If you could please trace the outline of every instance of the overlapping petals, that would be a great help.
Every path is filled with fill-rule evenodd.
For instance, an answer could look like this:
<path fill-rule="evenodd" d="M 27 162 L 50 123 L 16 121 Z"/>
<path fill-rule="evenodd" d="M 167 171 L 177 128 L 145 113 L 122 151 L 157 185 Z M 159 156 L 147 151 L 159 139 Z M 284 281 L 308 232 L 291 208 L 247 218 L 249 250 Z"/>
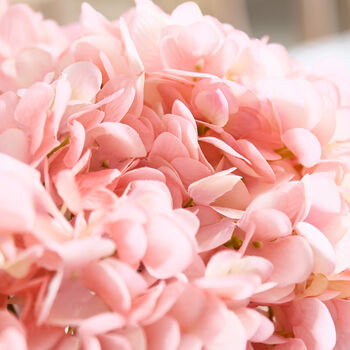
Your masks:
<path fill-rule="evenodd" d="M 181 3 L 169 16 L 149 0 L 136 0 L 136 6 L 116 21 L 110 21 L 84 2 L 79 22 L 61 27 L 22 4 L 12 5 L 0 0 L 0 348 L 26 350 L 60 349 L 85 350 L 226 350 L 290 349 L 301 350 L 344 350 L 349 348 L 350 299 L 350 149 L 349 76 L 338 67 L 321 64 L 308 71 L 290 57 L 282 46 L 268 43 L 268 38 L 253 39 L 231 26 L 204 14 L 194 2 Z"/>

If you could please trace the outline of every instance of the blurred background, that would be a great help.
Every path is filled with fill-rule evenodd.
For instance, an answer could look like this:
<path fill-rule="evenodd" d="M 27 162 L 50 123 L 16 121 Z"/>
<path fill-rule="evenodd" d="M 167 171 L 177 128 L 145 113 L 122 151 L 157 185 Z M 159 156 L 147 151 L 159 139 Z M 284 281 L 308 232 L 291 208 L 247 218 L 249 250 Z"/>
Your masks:
<path fill-rule="evenodd" d="M 322 57 L 332 54 L 350 68 L 350 29 L 350 0 L 197 0 L 196 2 L 201 8 L 203 13 L 212 15 L 224 22 L 231 23 L 234 27 L 243 30 L 253 37 L 260 38 L 265 35 L 270 36 L 270 41 L 281 43 L 291 50 L 292 55 L 310 64 Z M 77 20 L 79 16 L 80 6 L 83 0 L 9 0 L 10 3 L 23 2 L 30 4 L 34 9 L 42 12 L 45 17 L 54 19 L 62 25 Z M 135 4 L 133 0 L 87 0 L 91 5 L 110 19 L 116 19 L 126 10 Z M 185 0 L 154 0 L 154 2 L 167 12 L 171 12 L 174 8 Z"/>

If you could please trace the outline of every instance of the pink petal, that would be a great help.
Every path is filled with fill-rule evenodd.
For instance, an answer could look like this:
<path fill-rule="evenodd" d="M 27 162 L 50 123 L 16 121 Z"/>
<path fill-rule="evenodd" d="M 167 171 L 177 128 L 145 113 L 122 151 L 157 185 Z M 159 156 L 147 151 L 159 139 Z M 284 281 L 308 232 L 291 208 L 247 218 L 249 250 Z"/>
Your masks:
<path fill-rule="evenodd" d="M 194 253 L 194 244 L 188 236 L 175 221 L 169 217 L 159 215 L 152 218 L 148 224 L 147 233 L 148 246 L 143 261 L 150 273 L 154 276 L 160 278 L 168 278 L 184 270 L 192 261 Z"/>
<path fill-rule="evenodd" d="M 78 121 L 74 120 L 73 121 L 70 130 L 71 139 L 70 140 L 70 145 L 66 154 L 64 158 L 65 165 L 69 168 L 73 167 L 76 162 L 77 162 L 83 151 L 84 146 L 85 142 L 85 131 L 83 126 Z"/>
<path fill-rule="evenodd" d="M 146 327 L 145 328 L 147 340 L 147 349 L 152 350 L 166 349 L 169 350 L 177 350 L 180 342 L 180 330 L 178 325 L 176 321 L 171 318 L 166 316 L 160 320 Z"/>
<path fill-rule="evenodd" d="M 241 179 L 241 177 L 230 173 L 232 169 L 228 171 L 226 170 L 207 177 L 200 180 L 191 184 L 188 189 L 189 196 L 193 199 L 196 204 L 208 205 L 235 187 Z"/>
<path fill-rule="evenodd" d="M 181 328 L 185 330 L 190 330 L 198 321 L 205 307 L 206 303 L 206 295 L 202 290 L 191 284 L 187 284 L 171 309 L 169 314 L 177 320 Z M 191 304 L 191 308 L 187 309 L 189 304 Z"/>
<path fill-rule="evenodd" d="M 37 18 L 34 13 L 30 7 L 24 4 L 17 4 L 17 5 L 9 7 L 5 15 L 2 16 L 0 24 L 0 37 L 3 42 L 7 44 L 11 47 L 13 53 L 16 53 L 19 49 L 23 47 L 28 46 L 35 44 L 37 40 L 39 35 Z"/>
<path fill-rule="evenodd" d="M 208 143 L 212 145 L 230 156 L 240 159 L 245 160 L 250 165 L 250 161 L 236 151 L 226 143 L 219 139 L 214 137 L 208 136 L 207 137 L 203 137 L 199 138 L 199 141 Z"/>
<path fill-rule="evenodd" d="M 16 70 L 22 84 L 25 88 L 38 81 L 43 81 L 46 74 L 53 70 L 53 58 L 50 53 L 40 48 L 34 47 L 23 49 L 16 57 Z"/>
<path fill-rule="evenodd" d="M 271 321 L 258 312 L 252 309 L 248 308 L 242 308 L 235 311 L 235 313 L 239 318 L 243 325 L 247 334 L 247 339 L 248 339 L 254 342 L 263 342 L 272 335 L 274 331 L 274 327 Z"/>
<path fill-rule="evenodd" d="M 335 252 L 331 244 L 324 234 L 312 225 L 305 222 L 299 222 L 295 227 L 296 232 L 303 237 L 308 241 L 313 251 L 314 257 L 314 262 L 313 273 L 321 273 L 325 275 L 329 275 L 333 273 L 335 267 L 336 261 L 336 257 Z"/>
<path fill-rule="evenodd" d="M 43 83 L 36 83 L 26 90 L 18 105 L 17 106 L 15 114 L 15 119 L 30 130 L 31 134 L 31 140 L 30 151 L 35 152 L 39 147 L 42 141 L 44 134 L 44 128 L 47 117 L 48 110 L 52 102 L 53 96 L 53 90 L 51 86 Z"/>
<path fill-rule="evenodd" d="M 308 197 L 306 198 L 309 202 L 310 208 L 306 221 L 317 227 L 328 222 L 332 213 L 340 213 L 341 207 L 341 200 L 339 192 L 334 181 L 328 173 L 322 172 L 324 173 L 316 173 L 304 178 L 303 181 L 305 184 Z"/>
<path fill-rule="evenodd" d="M 286 132 L 288 129 L 297 128 L 304 128 L 310 130 L 318 123 L 323 113 L 324 105 L 320 95 L 310 82 L 303 79 L 274 78 L 263 80 L 259 83 L 259 90 L 270 99 L 277 115 L 276 116 L 281 125 L 282 132 Z"/>
<path fill-rule="evenodd" d="M 252 143 L 247 140 L 243 139 L 236 140 L 239 147 L 239 152 L 250 161 L 254 170 L 260 175 L 266 178 L 266 181 L 273 183 L 276 181 L 276 177 L 273 171 L 268 163 L 263 156 L 259 151 Z"/>
<path fill-rule="evenodd" d="M 205 225 L 201 226 L 196 237 L 198 244 L 200 252 L 207 251 L 211 250 L 220 246 L 230 240 L 235 227 L 234 221 L 226 218 L 223 218 L 216 223 L 214 223 L 209 225 Z"/>
<path fill-rule="evenodd" d="M 102 75 L 98 68 L 94 64 L 90 62 L 78 62 L 71 65 L 64 69 L 62 73 L 64 78 L 68 80 L 71 86 L 72 92 L 71 99 L 92 102 L 100 89 L 102 82 Z"/>
<path fill-rule="evenodd" d="M 10 128 L 15 128 L 18 126 L 15 119 L 14 118 L 15 110 L 19 99 L 15 93 L 11 91 L 3 92 L 0 96 L 0 118 L 1 122 L 0 127 L 0 132 L 2 132 Z"/>
<path fill-rule="evenodd" d="M 1 217 L 0 230 L 11 232 L 31 230 L 34 224 L 36 213 L 33 194 L 33 190 L 25 183 L 21 179 L 18 175 L 12 174 L 10 175 L 0 171 L 0 209 Z M 21 205 L 17 206 L 20 200 Z M 26 172 L 24 170 L 23 176 Z"/>
<path fill-rule="evenodd" d="M 200 339 L 196 336 L 189 334 L 182 334 L 180 344 L 178 350 L 201 350 L 203 346 L 203 345 Z"/>
<path fill-rule="evenodd" d="M 145 3 L 138 4 L 135 13 L 128 22 L 128 26 L 130 33 L 130 35 L 135 45 L 146 70 L 148 71 L 161 70 L 162 65 L 159 54 L 159 41 L 162 29 L 164 27 L 168 24 L 168 16 L 152 3 L 150 2 L 143 2 Z M 154 38 L 154 40 L 147 40 L 150 38 Z"/>
<path fill-rule="evenodd" d="M 188 158 L 179 158 L 174 159 L 171 163 L 179 174 L 185 186 L 188 186 L 194 182 L 210 175 L 211 173 L 209 169 L 202 163 L 194 159 Z"/>
<path fill-rule="evenodd" d="M 114 311 L 118 313 L 125 312 L 129 310 L 131 306 L 131 297 L 125 281 L 115 269 L 107 262 L 103 261 L 98 263 L 92 263 L 84 267 L 82 279 L 85 286 L 99 295 L 106 304 Z"/>
<path fill-rule="evenodd" d="M 188 25 L 196 21 L 200 20 L 203 16 L 201 11 L 198 5 L 194 2 L 186 2 L 181 4 L 175 8 L 171 15 L 171 19 L 175 24 Z"/>
<path fill-rule="evenodd" d="M 112 237 L 116 244 L 118 251 L 118 255 L 122 261 L 128 262 L 131 266 L 135 266 L 137 267 L 140 261 L 143 257 L 146 251 L 147 245 L 147 240 L 145 232 L 142 226 L 136 222 L 126 221 L 120 221 L 113 225 L 112 232 Z"/>
<path fill-rule="evenodd" d="M 74 270 L 79 268 L 83 266 L 91 261 L 97 260 L 105 257 L 110 256 L 115 252 L 115 244 L 111 239 L 107 238 L 102 238 L 95 235 L 94 237 L 93 235 L 86 238 L 81 238 L 76 240 L 72 240 L 68 241 L 63 244 L 56 245 L 52 243 L 52 247 L 62 258 L 65 263 L 67 270 Z"/>
<path fill-rule="evenodd" d="M 213 255 L 207 265 L 206 276 L 225 276 L 228 274 L 252 273 L 260 276 L 261 280 L 266 280 L 270 275 L 272 271 L 273 267 L 269 261 L 260 257 L 248 256 L 240 259 L 240 254 L 234 251 L 230 250 L 224 250 Z"/>
<path fill-rule="evenodd" d="M 8 129 L 0 134 L 0 152 L 4 153 L 25 163 L 27 163 L 29 158 L 28 150 L 29 146 L 29 141 L 28 136 L 20 129 L 14 128 L 12 129 Z"/>
<path fill-rule="evenodd" d="M 81 210 L 83 205 L 82 202 L 83 199 L 76 182 L 74 176 L 70 170 L 63 170 L 57 175 L 56 179 L 56 183 L 55 183 L 57 191 L 59 195 L 72 213 L 77 214 Z"/>
<path fill-rule="evenodd" d="M 281 211 L 274 209 L 262 209 L 253 212 L 249 217 L 249 220 L 255 223 L 256 227 L 254 234 L 254 239 L 260 241 L 270 241 L 277 238 L 289 235 L 292 231 L 292 226 L 290 221 L 287 215 Z"/>
<path fill-rule="evenodd" d="M 179 34 L 177 39 L 178 45 L 180 45 L 182 51 L 183 51 L 188 55 L 196 57 L 204 57 L 212 53 L 218 46 L 220 42 L 220 33 L 212 23 L 208 21 L 198 21 L 187 26 L 182 29 Z M 204 36 L 207 40 L 202 40 Z"/>
<path fill-rule="evenodd" d="M 214 124 L 219 126 L 223 126 L 227 123 L 229 115 L 228 107 L 228 103 L 224 94 L 218 89 L 215 91 L 204 91 L 198 94 L 195 101 L 198 111 L 210 122 Z"/>
<path fill-rule="evenodd" d="M 108 307 L 98 296 L 94 295 L 86 288 L 82 285 L 80 279 L 68 279 L 61 284 L 60 289 L 57 294 L 49 294 L 47 303 L 45 300 L 45 310 L 50 309 L 50 313 L 45 321 L 46 324 L 64 327 L 68 324 L 79 324 L 89 317 L 103 313 L 108 311 Z M 52 306 L 48 305 L 53 301 Z"/>
<path fill-rule="evenodd" d="M 106 83 L 101 90 L 98 95 L 98 100 L 102 100 L 108 96 L 110 96 L 116 92 L 120 92 L 113 97 L 113 100 L 103 106 L 102 109 L 105 113 L 104 122 L 118 122 L 122 120 L 122 119 L 129 110 L 133 103 L 135 98 L 135 89 L 133 86 L 133 80 L 123 77 L 117 76 Z"/>
<path fill-rule="evenodd" d="M 119 123 L 105 122 L 90 131 L 90 135 L 94 138 L 101 148 L 98 152 L 102 153 L 106 160 L 110 159 L 121 160 L 132 158 L 142 157 L 146 155 L 146 150 L 138 134 L 132 128 L 127 125 Z"/>
<path fill-rule="evenodd" d="M 6 349 L 27 350 L 27 345 L 25 337 L 25 333 L 24 329 L 18 320 L 13 315 L 6 311 L 2 310 L 0 313 L 0 342 L 1 346 L 4 350 Z"/>
<path fill-rule="evenodd" d="M 91 317 L 83 322 L 82 323 L 78 331 L 83 335 L 94 335 L 102 333 L 106 333 L 112 330 L 122 328 L 125 324 L 125 319 L 121 316 L 116 313 L 106 312 Z"/>
<path fill-rule="evenodd" d="M 164 132 L 156 138 L 151 149 L 150 156 L 156 155 L 161 157 L 170 162 L 177 158 L 182 157 L 186 158 L 190 156 L 186 148 L 183 144 L 177 137 L 172 134 L 168 132 Z"/>
<path fill-rule="evenodd" d="M 304 342 L 308 350 L 330 350 L 334 348 L 336 341 L 336 334 L 334 324 L 331 316 L 326 306 L 319 300 L 311 298 L 307 298 L 294 302 L 292 313 L 288 313 L 290 318 L 295 317 L 295 320 L 293 326 L 293 331 L 296 337 L 301 338 Z"/>
<path fill-rule="evenodd" d="M 247 339 L 244 328 L 238 317 L 232 311 L 226 310 L 224 313 L 224 321 L 220 323 L 223 324 L 220 332 L 210 343 L 207 350 L 214 350 L 218 349 L 223 350 L 230 350 L 234 345 L 234 349 L 241 350 L 247 350 Z"/>
<path fill-rule="evenodd" d="M 336 128 L 335 132 L 334 139 L 339 142 L 346 141 L 350 139 L 350 132 L 349 134 L 350 126 L 350 110 L 347 108 L 338 108 L 336 114 Z"/>
<path fill-rule="evenodd" d="M 190 122 L 194 129 L 196 129 L 196 123 L 194 118 L 191 112 L 186 106 L 184 103 L 179 100 L 175 100 L 174 104 L 173 104 L 171 113 L 175 115 L 181 116 L 183 117 Z"/>
<path fill-rule="evenodd" d="M 305 281 L 312 271 L 314 262 L 312 250 L 307 242 L 304 238 L 297 236 L 289 236 L 280 238 L 273 242 L 265 242 L 261 248 L 251 248 L 249 251 L 255 255 L 261 256 L 268 260 L 275 266 L 271 276 L 270 280 L 277 282 L 279 287 L 287 286 L 288 284 L 299 283 Z M 293 269 L 289 268 L 293 265 Z"/>
<path fill-rule="evenodd" d="M 288 129 L 283 135 L 282 139 L 285 144 L 289 150 L 293 152 L 299 160 L 300 163 L 306 167 L 311 167 L 317 164 L 320 160 L 322 151 L 321 146 L 317 138 L 309 131 L 305 129 L 300 128 Z"/>

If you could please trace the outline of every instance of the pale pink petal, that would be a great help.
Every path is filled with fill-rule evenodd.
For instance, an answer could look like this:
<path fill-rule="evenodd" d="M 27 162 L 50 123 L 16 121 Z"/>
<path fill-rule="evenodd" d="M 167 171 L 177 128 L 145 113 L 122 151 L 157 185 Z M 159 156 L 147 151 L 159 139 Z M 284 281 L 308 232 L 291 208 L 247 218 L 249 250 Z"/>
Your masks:
<path fill-rule="evenodd" d="M 60 196 L 69 209 L 72 213 L 77 214 L 81 210 L 83 205 L 82 202 L 83 198 L 81 193 L 78 187 L 73 174 L 70 170 L 63 170 L 57 175 L 55 183 L 57 191 Z"/>
<path fill-rule="evenodd" d="M 24 126 L 31 132 L 31 140 L 30 151 L 35 152 L 39 147 L 42 141 L 44 134 L 44 128 L 49 107 L 51 105 L 54 94 L 52 87 L 43 83 L 36 83 L 26 90 L 17 107 L 15 113 L 15 119 Z"/>
<path fill-rule="evenodd" d="M 198 243 L 198 247 L 200 252 L 207 251 L 211 250 L 220 246 L 229 241 L 231 237 L 235 227 L 235 223 L 231 219 L 223 218 L 216 223 L 214 223 L 209 225 L 205 225 L 201 226 L 196 237 Z"/>
<path fill-rule="evenodd" d="M 115 244 L 111 239 L 107 238 L 103 238 L 96 236 L 90 236 L 90 237 L 67 241 L 66 243 L 57 245 L 52 244 L 52 248 L 61 256 L 66 265 L 66 270 L 73 270 L 79 268 L 83 266 L 91 261 L 97 260 L 105 257 L 113 255 L 115 251 Z"/>
<path fill-rule="evenodd" d="M 108 350 L 118 349 L 119 350 L 132 350 L 132 349 L 128 341 L 123 337 L 117 334 L 103 334 L 98 337 L 101 348 L 101 349 Z"/>
<path fill-rule="evenodd" d="M 178 325 L 176 321 L 170 317 L 167 316 L 152 324 L 146 327 L 145 328 L 147 340 L 147 349 L 152 350 L 166 349 L 169 350 L 177 350 L 180 343 L 180 330 Z"/>
<path fill-rule="evenodd" d="M 94 335 L 109 332 L 109 331 L 122 328 L 125 324 L 125 319 L 121 316 L 116 313 L 107 312 L 97 315 L 93 316 L 83 322 L 82 323 L 78 331 L 83 335 Z"/>
<path fill-rule="evenodd" d="M 0 127 L 0 132 L 2 132 L 10 128 L 15 128 L 18 126 L 15 119 L 14 118 L 15 110 L 18 102 L 18 98 L 16 94 L 11 91 L 7 91 L 9 92 L 5 92 L 0 95 L 0 118 L 1 122 Z"/>
<path fill-rule="evenodd" d="M 101 87 L 102 81 L 102 75 L 98 68 L 94 64 L 90 62 L 77 62 L 69 66 L 62 71 L 63 78 L 68 80 L 71 86 L 72 92 L 71 99 L 92 102 L 97 94 Z"/>
<path fill-rule="evenodd" d="M 199 141 L 208 143 L 212 145 L 230 156 L 240 159 L 245 160 L 250 165 L 250 161 L 236 151 L 226 143 L 219 139 L 214 137 L 208 136 L 206 137 L 201 137 L 200 136 Z"/>
<path fill-rule="evenodd" d="M 102 100 L 111 95 L 115 94 L 113 100 L 103 106 L 102 109 L 105 113 L 104 122 L 118 122 L 122 120 L 122 119 L 129 110 L 133 103 L 135 98 L 135 89 L 133 85 L 133 82 L 130 78 L 121 76 L 116 76 L 105 84 L 97 96 L 98 100 Z"/>
<path fill-rule="evenodd" d="M 28 186 L 25 182 L 24 184 L 19 175 L 5 173 L 0 171 L 0 209 L 1 217 L 0 230 L 5 231 L 12 232 L 29 230 L 33 228 L 36 214 L 33 189 Z M 22 175 L 26 174 L 26 170 L 24 167 L 24 171 Z M 20 207 L 18 204 L 20 200 Z"/>
<path fill-rule="evenodd" d="M 186 158 L 190 156 L 186 148 L 183 144 L 177 137 L 172 134 L 168 132 L 164 132 L 156 138 L 151 149 L 150 156 L 156 155 L 161 157 L 170 162 L 174 160 L 175 158 L 184 157 Z"/>
<path fill-rule="evenodd" d="M 112 265 L 103 261 L 98 263 L 92 263 L 84 267 L 83 272 L 82 279 L 85 286 L 96 293 L 112 310 L 118 313 L 125 312 L 129 310 L 131 306 L 131 297 L 129 291 L 125 282 L 118 272 L 114 269 Z"/>
<path fill-rule="evenodd" d="M 189 186 L 190 184 L 208 176 L 211 174 L 210 169 L 200 162 L 194 159 L 179 157 L 174 159 L 171 163 L 179 174 L 185 186 Z"/>
<path fill-rule="evenodd" d="M 100 13 L 95 10 L 92 6 L 85 2 L 84 2 L 81 7 L 81 11 L 80 20 L 82 27 L 85 33 L 98 33 L 107 34 L 108 32 L 108 22 L 106 18 Z"/>
<path fill-rule="evenodd" d="M 142 157 L 146 155 L 146 150 L 138 134 L 130 126 L 119 123 L 105 122 L 90 131 L 90 135 L 94 138 L 100 147 L 98 152 L 102 153 L 101 156 L 105 156 L 105 160 L 122 160 L 131 158 Z"/>
<path fill-rule="evenodd" d="M 54 298 L 54 301 L 47 319 L 45 321 L 46 324 L 64 327 L 70 324 L 80 324 L 86 318 L 109 311 L 107 305 L 97 296 L 92 294 L 88 289 L 83 286 L 78 278 L 73 279 L 68 279 L 61 284 L 60 289 L 56 295 L 51 295 L 49 299 Z"/>
<path fill-rule="evenodd" d="M 186 2 L 182 4 L 181 4 L 175 8 L 171 15 L 171 19 L 173 23 L 178 24 L 184 25 L 188 25 L 196 21 L 200 20 L 203 16 L 201 11 L 198 5 L 194 2 Z"/>
<path fill-rule="evenodd" d="M 2 349 L 11 349 L 26 350 L 28 349 L 25 334 L 24 328 L 16 318 L 16 317 L 6 311 L 2 310 L 0 313 L 0 345 Z"/>
<path fill-rule="evenodd" d="M 283 303 L 291 301 L 295 298 L 295 294 L 294 291 L 295 285 L 291 284 L 284 287 L 279 287 L 275 285 L 272 285 L 269 289 L 262 291 L 258 291 L 251 299 L 251 300 L 260 304 L 273 303 Z"/>
<path fill-rule="evenodd" d="M 305 129 L 299 128 L 288 129 L 282 136 L 282 139 L 287 148 L 298 158 L 300 163 L 306 167 L 311 167 L 317 164 L 320 160 L 322 151 L 321 146 L 317 138 L 309 131 Z"/>
<path fill-rule="evenodd" d="M 147 234 L 148 246 L 143 261 L 150 273 L 154 276 L 160 278 L 168 278 L 184 270 L 190 264 L 193 259 L 194 251 L 194 243 L 175 221 L 174 219 L 164 216 L 155 216 L 150 221 L 147 228 Z"/>
<path fill-rule="evenodd" d="M 189 334 L 182 334 L 181 337 L 180 346 L 179 344 L 178 350 L 201 350 L 203 345 L 201 341 L 197 336 Z"/>
<path fill-rule="evenodd" d="M 175 100 L 174 104 L 173 104 L 171 113 L 175 115 L 181 116 L 183 117 L 190 122 L 194 129 L 196 129 L 196 123 L 194 118 L 191 112 L 186 106 L 184 103 L 179 100 Z"/>
<path fill-rule="evenodd" d="M 66 154 L 64 158 L 65 165 L 69 168 L 73 167 L 76 162 L 77 162 L 83 151 L 84 146 L 85 142 L 85 131 L 83 126 L 77 121 L 75 120 L 74 119 L 70 128 L 70 145 Z"/>
<path fill-rule="evenodd" d="M 256 274 L 260 276 L 261 280 L 265 280 L 269 277 L 271 273 L 273 268 L 271 264 L 268 260 L 257 257 L 251 256 L 247 256 L 243 258 L 240 258 L 240 254 L 234 251 L 230 250 L 224 250 L 212 256 L 210 260 L 207 265 L 206 274 L 207 277 L 216 276 L 225 276 L 231 274 L 240 274 L 251 273 Z"/>
<path fill-rule="evenodd" d="M 264 242 L 261 248 L 250 248 L 249 253 L 263 257 L 268 260 L 275 266 L 271 276 L 271 281 L 277 282 L 279 287 L 287 286 L 288 284 L 299 283 L 305 281 L 312 271 L 314 263 L 313 254 L 308 242 L 304 238 L 297 236 L 289 236 L 280 238 L 272 242 Z M 289 268 L 293 265 L 293 269 Z"/>
<path fill-rule="evenodd" d="M 128 26 L 130 33 L 132 39 L 143 63 L 147 71 L 159 70 L 163 67 L 160 58 L 159 42 L 161 34 L 162 28 L 168 24 L 168 16 L 158 8 L 151 2 L 144 2 L 138 4 L 135 12 L 131 19 L 128 22 Z M 151 40 L 148 38 L 154 38 Z"/>
<path fill-rule="evenodd" d="M 234 345 L 234 349 L 241 350 L 247 349 L 247 339 L 244 328 L 241 322 L 234 312 L 227 310 L 226 309 L 224 313 L 225 317 L 220 333 L 212 340 L 208 346 L 208 350 L 230 350 Z"/>
<path fill-rule="evenodd" d="M 31 47 L 20 51 L 20 52 L 16 57 L 16 71 L 21 83 L 23 87 L 27 87 L 34 83 L 38 81 L 43 81 L 46 74 L 53 70 L 53 59 L 52 55 L 48 52 L 40 48 L 35 47 Z"/>
<path fill-rule="evenodd" d="M 142 61 L 138 53 L 134 43 L 131 37 L 127 26 L 123 18 L 121 18 L 119 24 L 120 22 L 120 25 L 121 35 L 124 42 L 127 59 L 128 59 L 132 72 L 135 76 L 144 77 L 143 73 L 144 71 L 144 66 Z M 141 81 L 144 79 L 140 80 Z"/>
<path fill-rule="evenodd" d="M 220 42 L 220 33 L 212 23 L 208 21 L 198 21 L 187 26 L 182 29 L 179 34 L 177 40 L 178 44 L 185 53 L 191 56 L 198 57 L 204 57 L 212 53 L 218 46 Z M 202 40 L 204 36 L 207 40 Z"/>
<path fill-rule="evenodd" d="M 234 188 L 241 179 L 241 177 L 230 173 L 233 169 L 231 169 L 228 171 L 226 170 L 207 177 L 195 182 L 190 185 L 188 190 L 189 196 L 193 199 L 196 204 L 208 205 L 213 202 L 218 198 Z"/>
<path fill-rule="evenodd" d="M 112 232 L 112 237 L 116 244 L 118 251 L 118 255 L 121 260 L 126 262 L 133 266 L 137 266 L 144 255 L 146 251 L 147 245 L 147 240 L 145 232 L 142 226 L 135 222 L 129 221 L 123 220 L 125 221 L 120 221 L 113 225 Z"/>
<path fill-rule="evenodd" d="M 299 222 L 295 227 L 296 232 L 307 240 L 311 247 L 313 251 L 314 257 L 314 262 L 313 273 L 321 273 L 325 275 L 330 275 L 334 270 L 336 262 L 336 257 L 335 252 L 331 244 L 324 234 L 312 225 L 305 222 Z"/>
<path fill-rule="evenodd" d="M 251 201 L 251 196 L 247 188 L 241 179 L 232 189 L 232 190 L 227 192 L 220 197 L 215 200 L 211 205 L 213 209 L 224 215 L 228 217 L 236 218 L 240 218 L 242 214 L 242 211 L 246 209 L 248 205 Z"/>
<path fill-rule="evenodd" d="M 306 186 L 307 200 L 309 201 L 310 209 L 307 217 L 305 220 L 317 227 L 328 222 L 331 214 L 336 213 L 340 213 L 341 207 L 341 198 L 335 182 L 331 177 L 329 173 L 324 172 L 322 173 L 316 173 L 309 176 L 306 176 L 302 179 Z"/>
<path fill-rule="evenodd" d="M 210 122 L 214 124 L 222 127 L 227 123 L 229 115 L 228 107 L 228 103 L 223 93 L 218 89 L 215 91 L 204 91 L 198 94 L 195 101 L 198 111 Z"/>
<path fill-rule="evenodd" d="M 268 163 L 263 156 L 255 146 L 250 141 L 243 139 L 239 139 L 241 140 L 237 140 L 237 144 L 239 147 L 239 153 L 248 159 L 251 163 L 254 170 L 260 175 L 266 178 L 266 181 L 273 183 L 276 181 L 276 177 L 273 171 Z"/>
<path fill-rule="evenodd" d="M 274 327 L 271 321 L 258 312 L 253 309 L 247 308 L 242 308 L 234 311 L 237 316 L 238 316 L 244 327 L 247 334 L 247 339 L 254 342 L 262 342 L 268 338 L 272 335 L 274 331 Z"/>
<path fill-rule="evenodd" d="M 3 42 L 10 46 L 10 52 L 14 54 L 23 47 L 28 46 L 35 44 L 37 40 L 39 35 L 38 30 L 38 17 L 34 13 L 30 7 L 24 4 L 17 4 L 17 5 L 9 7 L 5 15 L 2 16 L 0 23 L 0 37 Z"/>
<path fill-rule="evenodd" d="M 259 90 L 270 99 L 276 112 L 276 116 L 280 124 L 283 133 L 289 129 L 294 128 L 304 128 L 310 130 L 318 123 L 322 115 L 324 106 L 322 99 L 320 95 L 310 82 L 305 79 L 270 78 L 259 82 Z"/>
<path fill-rule="evenodd" d="M 341 109 L 337 109 L 336 116 L 336 127 L 335 132 L 333 137 L 336 141 L 340 142 L 349 140 L 350 138 L 350 132 L 349 134 L 350 126 L 350 112 L 348 108 L 339 108 Z"/>
<path fill-rule="evenodd" d="M 254 222 L 256 227 L 254 234 L 254 239 L 260 241 L 268 241 L 291 234 L 292 230 L 292 226 L 290 221 L 287 215 L 281 211 L 274 209 L 263 209 L 252 212 L 249 217 L 249 221 Z"/>
<path fill-rule="evenodd" d="M 164 316 L 173 306 L 175 304 L 186 287 L 183 283 L 179 282 L 174 282 L 168 284 L 165 288 L 161 290 L 162 292 L 157 299 L 152 312 L 147 318 L 143 320 L 143 324 L 147 325 L 155 322 Z"/>
<path fill-rule="evenodd" d="M 44 323 L 48 317 L 53 304 L 55 300 L 62 281 L 63 275 L 62 269 L 61 271 L 60 269 L 53 277 L 49 283 L 46 295 L 42 302 L 43 303 L 37 303 L 38 309 L 39 309 L 38 314 L 37 324 L 40 325 Z"/>
<path fill-rule="evenodd" d="M 28 150 L 29 146 L 29 140 L 27 134 L 20 129 L 14 128 L 12 129 L 8 129 L 0 134 L 0 152 L 4 153 L 25 163 L 27 163 L 29 158 Z"/>
<path fill-rule="evenodd" d="M 326 306 L 319 300 L 312 298 L 306 298 L 294 302 L 291 311 L 287 313 L 293 326 L 293 331 L 296 337 L 302 339 L 308 350 L 330 350 L 334 348 L 336 341 L 336 334 L 334 324 L 331 316 Z"/>

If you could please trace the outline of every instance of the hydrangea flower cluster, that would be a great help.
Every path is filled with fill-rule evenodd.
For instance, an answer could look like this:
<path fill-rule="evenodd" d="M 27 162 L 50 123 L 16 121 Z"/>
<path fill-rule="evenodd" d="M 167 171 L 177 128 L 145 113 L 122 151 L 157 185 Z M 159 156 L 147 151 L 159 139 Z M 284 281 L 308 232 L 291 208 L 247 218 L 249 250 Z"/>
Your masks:
<path fill-rule="evenodd" d="M 203 14 L 194 2 L 179 5 L 169 16 L 148 0 L 138 0 L 135 7 L 115 21 L 109 21 L 85 2 L 78 23 L 61 27 L 22 4 L 10 6 L 5 0 L 0 0 L 0 349 L 33 350 L 230 350 L 313 350 L 350 349 L 350 77 L 336 64 L 327 62 L 307 69 L 291 58 L 282 46 L 268 43 L 268 39 L 251 39 L 244 33 Z"/>

